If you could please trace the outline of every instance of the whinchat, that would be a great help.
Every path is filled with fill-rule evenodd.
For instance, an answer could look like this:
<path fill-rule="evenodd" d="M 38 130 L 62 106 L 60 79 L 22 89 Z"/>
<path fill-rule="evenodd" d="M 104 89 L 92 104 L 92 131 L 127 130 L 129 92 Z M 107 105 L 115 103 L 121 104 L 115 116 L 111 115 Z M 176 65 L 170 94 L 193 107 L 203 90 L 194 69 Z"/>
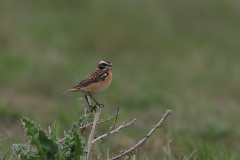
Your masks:
<path fill-rule="evenodd" d="M 109 86 L 112 80 L 112 75 L 111 70 L 112 64 L 111 62 L 107 60 L 102 60 L 104 61 L 100 61 L 97 68 L 89 75 L 83 79 L 80 83 L 73 87 L 63 93 L 64 94 L 68 92 L 79 92 L 85 94 L 85 97 L 88 103 L 89 107 L 92 107 L 90 103 L 88 98 L 91 97 L 96 103 L 96 105 L 103 106 L 104 106 L 103 104 L 99 104 L 92 96 L 93 95 L 101 92 L 107 89 Z"/>

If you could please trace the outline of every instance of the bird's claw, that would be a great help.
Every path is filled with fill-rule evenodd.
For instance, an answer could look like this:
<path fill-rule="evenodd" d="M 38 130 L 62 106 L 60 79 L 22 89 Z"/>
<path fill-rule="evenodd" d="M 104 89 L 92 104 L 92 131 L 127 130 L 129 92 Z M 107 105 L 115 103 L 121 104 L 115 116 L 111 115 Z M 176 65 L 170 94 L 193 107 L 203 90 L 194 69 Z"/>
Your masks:
<path fill-rule="evenodd" d="M 92 110 L 96 111 L 96 107 L 97 109 L 96 105 L 94 106 L 89 106 L 89 108 L 88 113 L 94 111 Z"/>
<path fill-rule="evenodd" d="M 99 104 L 100 109 L 101 108 L 104 108 L 105 107 L 104 104 Z"/>
<path fill-rule="evenodd" d="M 105 107 L 104 104 L 97 103 L 94 107 L 99 106 L 100 108 L 104 108 Z"/>

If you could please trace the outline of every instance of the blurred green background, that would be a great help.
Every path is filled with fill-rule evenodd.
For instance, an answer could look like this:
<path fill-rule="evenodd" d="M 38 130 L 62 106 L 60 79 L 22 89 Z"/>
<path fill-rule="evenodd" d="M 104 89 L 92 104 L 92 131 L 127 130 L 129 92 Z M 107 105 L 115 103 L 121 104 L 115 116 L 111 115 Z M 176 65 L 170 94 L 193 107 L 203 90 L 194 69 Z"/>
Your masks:
<path fill-rule="evenodd" d="M 23 116 L 27 116 L 45 129 L 56 120 L 60 120 L 61 130 L 68 130 L 73 122 L 81 115 L 77 112 L 82 110 L 82 103 L 77 99 L 85 97 L 81 94 L 71 93 L 61 96 L 62 92 L 73 86 L 95 69 L 101 60 L 110 60 L 113 64 L 113 81 L 107 91 L 95 96 L 98 101 L 106 105 L 101 114 L 102 119 L 115 113 L 118 105 L 121 106 L 117 124 L 129 121 L 136 117 L 137 123 L 135 127 L 122 131 L 118 134 L 109 136 L 104 143 L 95 153 L 106 153 L 107 148 L 110 148 L 110 153 L 118 154 L 120 150 L 132 145 L 142 138 L 160 119 L 167 109 L 174 110 L 165 123 L 164 127 L 156 131 L 153 135 L 140 150 L 140 160 L 146 156 L 151 159 L 172 159 L 165 152 L 163 147 L 167 147 L 167 143 L 171 140 L 170 148 L 173 159 L 184 159 L 197 149 L 191 158 L 200 159 L 240 159 L 240 118 L 240 3 L 236 0 L 198 0 L 194 1 L 188 0 L 159 1 L 155 0 L 129 0 L 111 1 L 107 0 L 69 1 L 32 1 L 0 0 L 0 139 L 9 157 L 12 153 L 11 144 L 20 143 L 24 138 L 24 132 L 17 121 Z M 99 127 L 101 133 L 105 133 L 112 122 Z"/>

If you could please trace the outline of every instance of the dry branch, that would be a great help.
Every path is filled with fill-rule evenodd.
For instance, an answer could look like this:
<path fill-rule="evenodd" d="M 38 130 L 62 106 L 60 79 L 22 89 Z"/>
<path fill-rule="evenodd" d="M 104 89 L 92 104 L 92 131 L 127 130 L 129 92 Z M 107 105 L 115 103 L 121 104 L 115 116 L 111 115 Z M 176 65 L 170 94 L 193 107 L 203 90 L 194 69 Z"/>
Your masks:
<path fill-rule="evenodd" d="M 110 159 L 108 160 L 113 160 L 118 159 L 133 151 L 137 148 L 141 146 L 153 133 L 156 129 L 162 127 L 163 125 L 164 120 L 165 120 L 172 111 L 171 110 L 167 110 L 165 114 L 162 117 L 162 118 L 157 125 L 155 125 L 152 129 L 146 136 L 136 144 L 132 147 L 123 151 L 122 152 L 122 153 L 114 157 L 113 157 Z"/>
<path fill-rule="evenodd" d="M 164 150 L 169 157 L 169 159 L 173 160 L 174 158 L 172 155 L 170 147 L 171 140 L 168 140 L 167 147 L 168 148 L 164 147 L 163 148 Z"/>
<path fill-rule="evenodd" d="M 88 160 L 92 145 L 93 144 L 99 140 L 113 133 L 117 133 L 120 129 L 124 129 L 124 128 L 132 126 L 136 121 L 136 119 L 135 119 L 127 124 L 125 126 L 124 123 L 118 127 L 115 126 L 118 117 L 119 111 L 119 106 L 116 114 L 112 116 L 110 116 L 106 119 L 101 121 L 99 121 L 99 117 L 101 112 L 101 107 L 96 107 L 97 110 L 95 112 L 93 111 L 94 107 L 93 107 L 88 110 L 86 110 L 86 107 L 82 99 L 81 100 L 84 106 L 84 113 L 85 115 L 89 113 L 90 112 L 92 112 L 94 120 L 92 123 L 89 123 L 79 127 L 79 130 L 83 130 L 87 127 L 91 125 L 92 125 L 92 127 L 87 144 L 87 151 L 88 153 L 86 157 L 85 156 L 85 160 Z M 109 159 L 109 152 L 108 155 L 108 160 L 113 160 L 118 159 L 128 154 L 129 155 L 130 153 L 130 157 L 128 156 L 130 158 L 133 153 L 134 150 L 139 149 L 139 147 L 143 145 L 146 140 L 151 136 L 156 129 L 162 127 L 165 120 L 172 111 L 171 110 L 167 110 L 166 112 L 162 117 L 158 124 L 154 126 L 148 134 L 141 140 L 136 144 L 130 148 L 128 148 L 123 151 L 120 152 L 122 153 Z M 97 125 L 103 123 L 104 123 L 110 120 L 115 117 L 116 117 L 114 122 L 112 126 L 109 129 L 107 133 L 100 136 L 94 139 L 96 131 Z"/>
<path fill-rule="evenodd" d="M 66 137 L 64 138 L 63 138 L 60 140 L 56 142 L 61 143 L 64 141 L 65 141 Z"/>
<path fill-rule="evenodd" d="M 112 116 L 110 116 L 104 120 L 99 121 L 97 124 L 98 125 L 102 123 L 104 123 L 110 120 L 118 115 L 119 107 L 118 110 L 116 114 Z M 90 123 L 89 123 L 83 126 L 79 127 L 79 130 L 84 129 L 89 126 L 93 124 L 93 122 L 92 122 Z"/>
<path fill-rule="evenodd" d="M 113 133 L 117 133 L 120 129 L 125 129 L 123 128 L 129 127 L 135 123 L 136 121 L 136 119 L 134 119 L 134 120 L 125 125 L 124 124 L 124 123 L 114 130 L 110 132 L 106 132 L 108 133 L 102 135 L 98 137 L 92 141 L 92 144 L 101 139 Z"/>
<path fill-rule="evenodd" d="M 95 131 L 97 126 L 97 122 L 98 122 L 101 110 L 101 107 L 97 107 L 97 109 L 96 113 L 92 112 L 94 116 L 93 126 L 92 127 L 89 137 L 87 145 L 87 151 L 88 153 L 86 157 L 86 160 L 88 160 L 90 151 L 91 150 L 92 142 L 92 141 L 94 138 Z"/>
<path fill-rule="evenodd" d="M 84 110 L 84 115 L 86 116 L 87 115 L 87 111 L 86 106 L 83 99 L 81 97 L 80 99 L 83 104 Z"/>
<path fill-rule="evenodd" d="M 114 129 L 115 129 L 116 126 L 115 125 L 118 117 L 119 111 L 119 107 L 118 105 L 118 110 L 117 111 L 115 120 L 113 124 L 110 128 L 107 134 L 108 134 Z"/>
<path fill-rule="evenodd" d="M 49 136 L 51 133 L 51 128 L 52 127 L 48 126 Z"/>
<path fill-rule="evenodd" d="M 0 145 L 0 146 L 3 152 L 2 156 L 3 160 L 4 158 L 5 160 L 6 152 L 1 144 Z M 1 138 L 0 140 L 1 142 Z"/>

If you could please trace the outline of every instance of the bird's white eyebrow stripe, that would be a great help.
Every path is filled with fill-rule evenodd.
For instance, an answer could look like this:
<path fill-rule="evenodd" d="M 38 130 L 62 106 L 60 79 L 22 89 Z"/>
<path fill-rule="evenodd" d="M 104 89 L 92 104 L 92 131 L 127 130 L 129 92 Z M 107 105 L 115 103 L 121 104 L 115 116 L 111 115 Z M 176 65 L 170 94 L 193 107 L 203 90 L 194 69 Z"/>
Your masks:
<path fill-rule="evenodd" d="M 100 61 L 100 63 L 98 64 L 105 63 L 107 64 L 108 63 L 104 61 Z"/>

